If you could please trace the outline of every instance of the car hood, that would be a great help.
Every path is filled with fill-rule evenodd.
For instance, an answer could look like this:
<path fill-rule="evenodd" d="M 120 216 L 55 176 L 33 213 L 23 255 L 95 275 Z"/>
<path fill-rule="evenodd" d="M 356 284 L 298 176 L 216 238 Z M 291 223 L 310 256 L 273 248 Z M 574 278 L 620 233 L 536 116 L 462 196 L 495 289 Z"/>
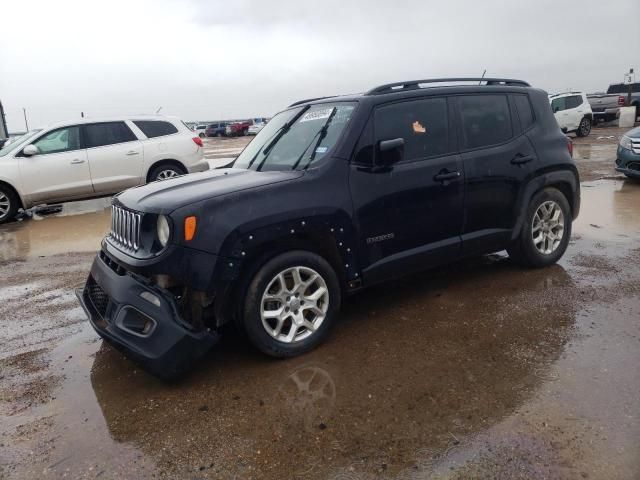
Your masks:
<path fill-rule="evenodd" d="M 624 134 L 625 135 L 628 137 L 636 139 L 640 138 L 640 127 L 636 127 L 629 131 Z"/>
<path fill-rule="evenodd" d="M 179 208 L 204 200 L 240 191 L 291 180 L 301 177 L 304 173 L 300 171 L 279 171 L 259 172 L 251 170 L 227 168 L 191 174 L 167 180 L 153 182 L 146 185 L 129 189 L 119 194 L 114 198 L 113 203 L 135 211 L 167 214 Z"/>

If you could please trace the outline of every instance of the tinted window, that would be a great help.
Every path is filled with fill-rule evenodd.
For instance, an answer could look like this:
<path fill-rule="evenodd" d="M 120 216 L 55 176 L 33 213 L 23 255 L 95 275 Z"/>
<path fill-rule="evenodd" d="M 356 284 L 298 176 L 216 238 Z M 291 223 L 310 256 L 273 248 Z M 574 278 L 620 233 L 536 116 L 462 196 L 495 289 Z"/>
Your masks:
<path fill-rule="evenodd" d="M 45 135 L 36 141 L 34 144 L 38 149 L 40 154 L 55 153 L 80 149 L 80 130 L 78 126 L 71 127 L 67 127 L 55 130 Z"/>
<path fill-rule="evenodd" d="M 573 95 L 575 96 L 572 96 L 566 97 L 566 108 L 569 109 L 576 108 L 580 105 L 582 104 L 582 100 L 581 96 Z"/>
<path fill-rule="evenodd" d="M 448 134 L 447 103 L 445 98 L 434 98 L 391 104 L 377 109 L 375 115 L 375 132 L 376 142 L 399 138 L 403 138 L 405 143 L 404 150 L 404 160 L 412 160 L 448 153 Z"/>
<path fill-rule="evenodd" d="M 177 128 L 172 124 L 168 122 L 162 121 L 134 121 L 133 123 L 144 133 L 147 138 L 154 138 L 156 137 L 174 134 L 178 132 Z"/>
<path fill-rule="evenodd" d="M 560 111 L 566 110 L 566 97 L 560 97 L 562 98 L 557 98 L 553 99 L 551 104 L 552 110 L 554 113 Z"/>
<path fill-rule="evenodd" d="M 110 122 L 106 123 L 89 124 L 84 126 L 85 143 L 88 149 L 89 148 L 121 143 L 137 140 L 135 136 L 124 122 Z"/>
<path fill-rule="evenodd" d="M 466 148 L 474 148 L 502 143 L 512 137 L 512 132 L 508 101 L 506 95 L 480 95 L 476 96 L 459 96 L 459 104 L 462 124 L 463 142 Z"/>
<path fill-rule="evenodd" d="M 520 122 L 522 130 L 526 130 L 528 128 L 534 123 L 534 119 L 532 109 L 527 95 L 514 95 L 514 99 Z"/>

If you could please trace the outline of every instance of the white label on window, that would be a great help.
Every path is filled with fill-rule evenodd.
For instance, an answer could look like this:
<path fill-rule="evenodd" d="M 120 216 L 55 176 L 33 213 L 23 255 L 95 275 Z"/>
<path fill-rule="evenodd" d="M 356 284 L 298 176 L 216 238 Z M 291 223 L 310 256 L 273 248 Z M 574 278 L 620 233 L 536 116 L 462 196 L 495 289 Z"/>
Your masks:
<path fill-rule="evenodd" d="M 300 123 L 309 121 L 313 121 L 328 118 L 331 114 L 334 108 L 329 108 L 327 109 L 317 110 L 311 111 L 307 113 L 300 119 Z"/>
<path fill-rule="evenodd" d="M 328 147 L 324 146 L 326 147 L 320 147 L 316 148 L 315 152 L 319 154 L 321 154 L 326 153 L 326 152 L 328 149 Z"/>

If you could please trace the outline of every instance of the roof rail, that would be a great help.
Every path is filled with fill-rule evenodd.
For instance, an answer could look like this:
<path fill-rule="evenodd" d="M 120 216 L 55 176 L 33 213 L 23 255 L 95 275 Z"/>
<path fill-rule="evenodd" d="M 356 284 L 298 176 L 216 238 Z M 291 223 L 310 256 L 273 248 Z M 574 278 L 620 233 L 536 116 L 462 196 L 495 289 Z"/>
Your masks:
<path fill-rule="evenodd" d="M 376 87 L 368 91 L 365 95 L 372 95 L 390 93 L 397 91 L 402 91 L 419 89 L 421 84 L 434 83 L 472 82 L 479 82 L 480 85 L 483 81 L 488 86 L 492 85 L 519 86 L 529 87 L 530 85 L 525 81 L 513 79 L 495 78 L 471 77 L 456 77 L 452 78 L 445 78 L 429 79 L 406 81 L 387 84 Z"/>
<path fill-rule="evenodd" d="M 319 97 L 306 99 L 298 101 L 295 102 L 291 104 L 288 108 L 298 105 L 318 100 L 321 100 L 329 98 L 333 98 L 336 96 L 325 96 L 323 97 Z"/>

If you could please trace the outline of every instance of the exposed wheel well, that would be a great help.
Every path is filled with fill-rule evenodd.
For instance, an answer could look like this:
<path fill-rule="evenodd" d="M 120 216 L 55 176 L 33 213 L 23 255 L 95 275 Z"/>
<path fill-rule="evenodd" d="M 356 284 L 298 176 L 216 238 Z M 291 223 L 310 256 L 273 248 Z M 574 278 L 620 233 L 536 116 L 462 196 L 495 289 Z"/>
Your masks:
<path fill-rule="evenodd" d="M 16 189 L 10 184 L 6 182 L 2 181 L 0 181 L 0 185 L 6 187 L 13 192 L 19 203 L 19 208 L 24 208 L 24 205 L 20 196 Z"/>
<path fill-rule="evenodd" d="M 572 189 L 570 184 L 566 182 L 559 182 L 547 185 L 542 187 L 533 194 L 532 197 L 542 190 L 546 188 L 554 188 L 560 191 L 564 195 L 567 200 L 569 204 L 571 209 L 572 215 L 575 215 L 574 208 L 574 198 Z"/>
<path fill-rule="evenodd" d="M 157 167 L 161 165 L 174 166 L 179 168 L 185 173 L 187 173 L 187 168 L 180 162 L 176 160 L 172 159 L 164 159 L 156 162 L 150 166 L 147 172 L 146 179 L 147 184 L 150 180 L 151 174 Z"/>
<path fill-rule="evenodd" d="M 221 308 L 225 321 L 240 319 L 246 291 L 251 281 L 260 268 L 272 258 L 279 254 L 294 250 L 305 250 L 316 254 L 322 257 L 331 265 L 339 279 L 341 288 L 344 291 L 346 285 L 345 280 L 345 274 L 339 252 L 334 238 L 328 235 L 313 236 L 302 234 L 298 234 L 276 239 L 255 246 L 243 260 L 242 267 L 237 278 L 231 287 L 230 294 L 225 296 L 225 304 Z"/>

